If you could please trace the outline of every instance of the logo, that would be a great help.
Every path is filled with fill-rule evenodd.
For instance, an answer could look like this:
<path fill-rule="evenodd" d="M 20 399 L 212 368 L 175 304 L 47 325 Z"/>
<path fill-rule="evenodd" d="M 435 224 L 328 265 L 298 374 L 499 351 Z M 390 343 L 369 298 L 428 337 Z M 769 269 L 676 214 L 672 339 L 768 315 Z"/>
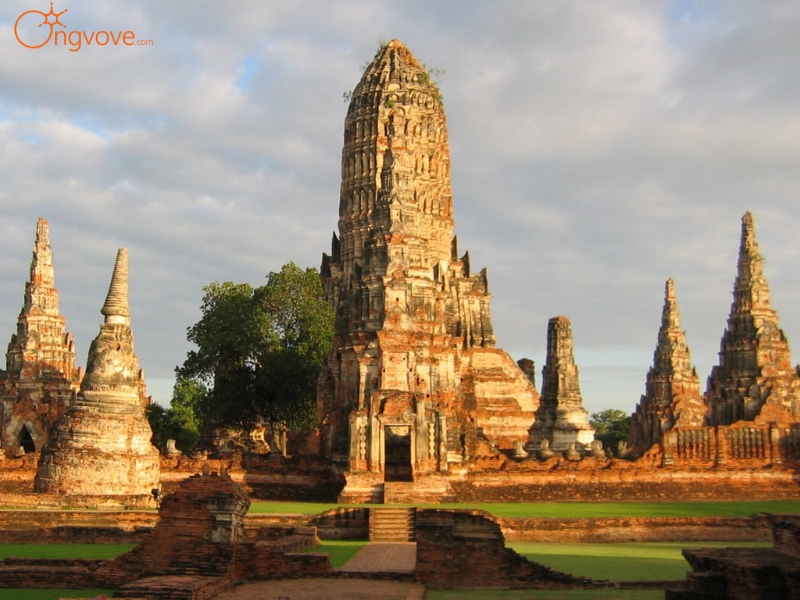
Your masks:
<path fill-rule="evenodd" d="M 50 3 L 50 10 L 46 13 L 36 9 L 28 10 L 20 14 L 14 25 L 14 33 L 17 40 L 21 45 L 29 49 L 38 49 L 48 45 L 68 47 L 70 52 L 77 52 L 83 47 L 92 45 L 99 46 L 132 46 L 153 45 L 153 40 L 139 40 L 132 30 L 120 30 L 116 32 L 109 30 L 98 30 L 89 32 L 81 30 L 66 31 L 66 25 L 59 20 L 69 9 L 65 9 L 60 12 L 55 12 L 52 1 Z"/>

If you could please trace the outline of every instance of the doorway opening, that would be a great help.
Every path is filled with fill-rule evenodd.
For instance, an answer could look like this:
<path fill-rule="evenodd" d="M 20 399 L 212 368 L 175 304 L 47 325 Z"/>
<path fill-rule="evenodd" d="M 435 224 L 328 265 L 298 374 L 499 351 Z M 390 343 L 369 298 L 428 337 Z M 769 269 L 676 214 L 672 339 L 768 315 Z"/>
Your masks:
<path fill-rule="evenodd" d="M 411 459 L 411 436 L 410 427 L 406 426 L 392 426 L 384 428 L 385 450 L 385 465 L 384 480 L 387 482 L 409 482 L 413 481 L 413 477 Z"/>
<path fill-rule="evenodd" d="M 36 452 L 35 442 L 32 437 L 29 429 L 27 425 L 22 427 L 20 432 L 19 441 L 17 448 L 21 446 L 26 454 L 28 454 Z"/>

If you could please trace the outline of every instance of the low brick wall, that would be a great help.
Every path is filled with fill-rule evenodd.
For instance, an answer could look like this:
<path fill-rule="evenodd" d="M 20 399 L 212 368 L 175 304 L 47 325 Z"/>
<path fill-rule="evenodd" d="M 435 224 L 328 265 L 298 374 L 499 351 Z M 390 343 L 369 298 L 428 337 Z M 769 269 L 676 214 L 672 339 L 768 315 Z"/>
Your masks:
<path fill-rule="evenodd" d="M 629 517 L 607 518 L 496 518 L 507 541 L 579 543 L 695 541 L 770 541 L 769 521 L 767 515 L 756 515 L 748 517 Z"/>
<path fill-rule="evenodd" d="M 477 511 L 459 511 L 423 509 L 417 511 L 417 554 L 416 577 L 422 583 L 436 589 L 464 589 L 489 587 L 519 589 L 538 589 L 591 586 L 590 580 L 561 573 L 526 559 L 505 546 L 505 541 L 499 526 L 491 519 Z"/>
<path fill-rule="evenodd" d="M 451 497 L 461 502 L 550 502 L 554 501 L 613 502 L 641 501 L 654 502 L 701 501 L 742 501 L 788 499 L 800 499 L 800 475 L 797 469 L 773 466 L 754 470 L 713 468 L 692 470 L 648 465 L 641 460 L 636 462 L 616 460 L 608 461 L 587 458 L 577 463 L 554 458 L 542 463 L 531 459 L 518 462 L 508 461 L 499 468 L 467 473 L 462 477 L 451 481 Z"/>
<path fill-rule="evenodd" d="M 330 573 L 329 558 L 327 554 L 309 553 L 296 553 L 280 552 L 269 546 L 258 544 L 238 544 L 236 548 L 234 577 L 238 581 L 261 581 L 265 580 L 314 577 L 323 577 Z"/>

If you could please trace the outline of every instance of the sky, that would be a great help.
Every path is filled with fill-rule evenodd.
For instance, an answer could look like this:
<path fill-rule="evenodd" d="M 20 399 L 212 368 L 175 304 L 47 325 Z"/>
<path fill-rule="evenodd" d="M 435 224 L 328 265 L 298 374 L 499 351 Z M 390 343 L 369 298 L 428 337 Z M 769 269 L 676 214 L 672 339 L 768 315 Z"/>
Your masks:
<path fill-rule="evenodd" d="M 450 142 L 455 226 L 460 252 L 469 249 L 473 268 L 488 268 L 492 315 L 498 344 L 516 359 L 533 358 L 540 390 L 548 319 L 561 314 L 571 319 L 584 404 L 589 413 L 611 407 L 631 412 L 641 396 L 656 343 L 667 278 L 674 278 L 683 329 L 703 386 L 717 355 L 731 304 L 742 215 L 752 210 L 774 307 L 791 345 L 800 345 L 800 5 L 796 0 L 744 1 L 381 1 L 53 0 L 60 25 L 37 27 L 51 7 L 46 0 L 4 0 L 0 6 L 0 342 L 11 338 L 22 303 L 38 216 L 48 220 L 61 308 L 82 365 L 98 327 L 117 248 L 129 248 L 131 317 L 136 349 L 151 394 L 159 404 L 169 403 L 174 372 L 191 348 L 185 330 L 199 319 L 203 285 L 230 280 L 258 285 L 287 262 L 317 269 L 337 226 L 345 93 L 353 89 L 381 44 L 397 37 L 428 67 L 439 70 Z"/>

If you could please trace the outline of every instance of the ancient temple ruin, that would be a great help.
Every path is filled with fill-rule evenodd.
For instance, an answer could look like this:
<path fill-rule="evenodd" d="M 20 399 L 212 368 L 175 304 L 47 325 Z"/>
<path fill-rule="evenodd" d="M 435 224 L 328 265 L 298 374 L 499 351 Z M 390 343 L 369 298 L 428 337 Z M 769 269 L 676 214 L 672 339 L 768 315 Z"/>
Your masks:
<path fill-rule="evenodd" d="M 104 322 L 88 353 L 86 372 L 79 391 L 67 411 L 58 421 L 46 446 L 42 449 L 34 486 L 36 492 L 97 496 L 149 496 L 159 485 L 159 452 L 151 443 L 152 432 L 146 418 L 143 376 L 134 352 L 128 301 L 128 265 L 127 250 L 123 248 L 118 253 L 106 301 L 101 311 L 104 316 Z"/>
<path fill-rule="evenodd" d="M 675 427 L 700 427 L 705 424 L 706 406 L 701 393 L 698 374 L 692 362 L 685 334 L 682 329 L 673 280 L 669 279 L 665 286 L 665 297 L 653 365 L 647 374 L 646 389 L 631 418 L 629 445 L 634 454 L 639 455 L 655 444 L 660 443 L 664 433 Z"/>
<path fill-rule="evenodd" d="M 2 450 L 9 458 L 21 452 L 29 453 L 41 450 L 48 438 L 49 432 L 55 422 L 66 410 L 81 381 L 82 373 L 75 365 L 75 345 L 71 334 L 66 331 L 65 318 L 59 314 L 59 295 L 55 283 L 48 222 L 40 217 L 37 224 L 29 281 L 25 285 L 23 306 L 18 318 L 16 334 L 12 335 L 6 356 L 6 370 L 0 372 L 0 403 Z"/>
<path fill-rule="evenodd" d="M 339 213 L 339 235 L 334 235 L 331 255 L 324 255 L 321 270 L 326 297 L 336 311 L 335 339 L 320 380 L 319 407 L 322 454 L 349 469 L 348 484 L 360 473 L 364 486 L 378 493 L 384 481 L 414 481 L 424 474 L 447 473 L 452 466 L 469 462 L 482 446 L 508 449 L 525 440 L 540 398 L 530 382 L 506 353 L 496 348 L 489 307 L 490 297 L 486 270 L 473 272 L 469 252 L 459 256 L 454 230 L 446 122 L 440 93 L 419 61 L 396 39 L 381 48 L 353 92 L 345 121 Z"/>
<path fill-rule="evenodd" d="M 797 421 L 800 416 L 800 378 L 797 367 L 793 367 L 787 340 L 779 326 L 777 313 L 770 305 L 769 287 L 763 272 L 764 260 L 759 251 L 752 215 L 748 212 L 743 216 L 737 274 L 733 289 L 733 301 L 726 329 L 722 337 L 718 365 L 711 370 L 706 393 L 709 426 L 726 425 L 739 421 L 774 422 Z"/>
<path fill-rule="evenodd" d="M 574 358 L 571 323 L 567 317 L 559 316 L 550 319 L 548 325 L 546 362 L 543 372 L 541 403 L 535 415 L 535 421 L 530 430 L 530 449 L 558 452 L 563 452 L 571 447 L 573 451 L 578 452 L 589 446 L 594 439 L 594 430 L 588 422 L 588 413 L 583 407 L 579 384 L 579 374 Z"/>

